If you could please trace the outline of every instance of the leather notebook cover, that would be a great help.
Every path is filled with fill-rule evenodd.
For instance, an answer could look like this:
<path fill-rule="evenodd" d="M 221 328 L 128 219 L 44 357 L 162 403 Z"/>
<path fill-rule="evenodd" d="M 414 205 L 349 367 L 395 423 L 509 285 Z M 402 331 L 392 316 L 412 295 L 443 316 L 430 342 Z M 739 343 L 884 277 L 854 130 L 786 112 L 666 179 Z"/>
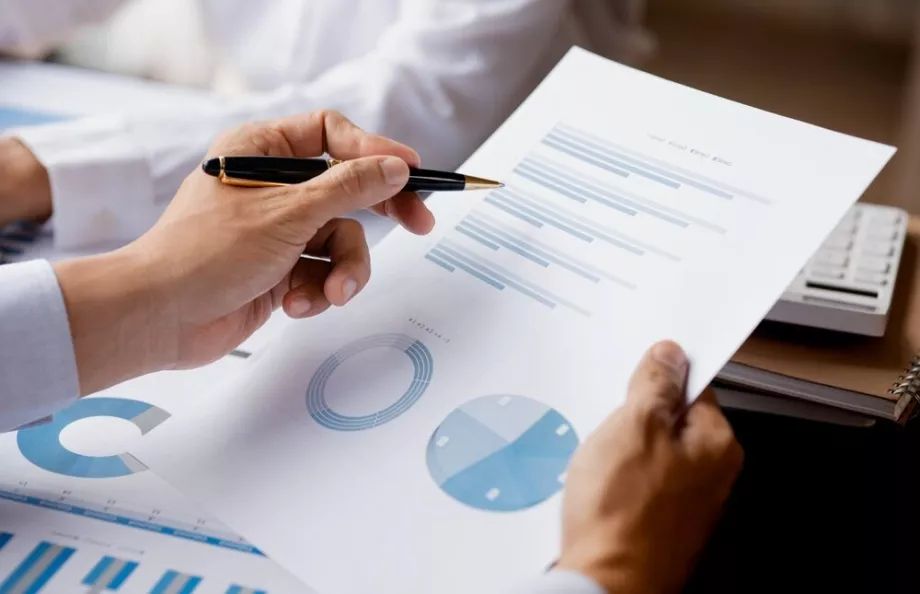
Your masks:
<path fill-rule="evenodd" d="M 735 362 L 800 379 L 895 401 L 914 395 L 920 387 L 920 309 L 920 276 L 918 254 L 920 247 L 920 218 L 911 216 L 886 331 L 884 337 L 877 338 L 839 333 L 783 324 L 764 323 L 754 333 L 731 360 Z"/>

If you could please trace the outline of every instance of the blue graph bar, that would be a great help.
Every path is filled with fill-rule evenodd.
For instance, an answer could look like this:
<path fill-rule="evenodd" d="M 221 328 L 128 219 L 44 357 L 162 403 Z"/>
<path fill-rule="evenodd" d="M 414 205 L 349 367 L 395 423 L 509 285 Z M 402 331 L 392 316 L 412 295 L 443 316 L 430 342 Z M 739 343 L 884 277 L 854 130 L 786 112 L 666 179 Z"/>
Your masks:
<path fill-rule="evenodd" d="M 641 255 L 644 252 L 650 252 L 674 261 L 680 261 L 679 257 L 622 233 L 600 225 L 584 217 L 579 216 L 558 207 L 548 201 L 532 196 L 526 196 L 520 191 L 507 188 L 499 191 L 512 197 L 515 204 L 521 204 L 544 213 L 564 219 L 566 224 L 590 234 L 594 237 L 615 246 Z"/>
<path fill-rule="evenodd" d="M 104 556 L 84 578 L 82 582 L 84 585 L 93 587 L 91 593 L 97 593 L 107 591 L 118 591 L 126 580 L 138 566 L 138 563 L 115 558 L 108 556 Z"/>
<path fill-rule="evenodd" d="M 532 207 L 517 200 L 516 197 L 502 191 L 498 191 L 491 194 L 485 198 L 485 202 L 506 211 L 513 210 L 525 212 L 527 215 L 577 238 L 587 242 L 592 242 L 596 237 L 584 231 L 579 231 L 572 226 L 561 223 L 558 216 Z"/>
<path fill-rule="evenodd" d="M 0 594 L 37 594 L 63 565 L 75 551 L 75 549 L 42 541 L 0 586 Z"/>
<path fill-rule="evenodd" d="M 600 192 L 562 173 L 554 168 L 544 169 L 542 165 L 533 165 L 530 160 L 526 160 L 515 169 L 516 173 L 548 188 L 569 197 L 579 196 L 582 202 L 590 200 L 633 216 L 639 211 L 684 228 L 688 226 L 688 221 L 662 213 L 667 209 L 662 207 L 654 208 L 645 205 L 640 201 L 632 200 L 623 196 L 604 191 Z"/>
<path fill-rule="evenodd" d="M 526 160 L 515 169 L 516 173 L 557 193 L 584 204 L 588 199 L 633 217 L 637 214 L 637 209 L 618 202 L 607 199 L 592 193 L 585 192 L 581 189 L 571 184 L 544 174 L 534 167 L 528 166 Z"/>
<path fill-rule="evenodd" d="M 555 308 L 556 303 L 521 282 L 517 282 L 510 276 L 494 270 L 495 266 L 478 262 L 474 258 L 451 245 L 446 245 L 447 239 L 438 247 L 445 252 L 456 261 L 464 263 L 468 265 L 467 271 L 470 272 L 469 268 L 473 269 L 497 278 L 502 285 L 514 289 L 551 308 Z"/>
<path fill-rule="evenodd" d="M 770 200 L 751 192 L 737 188 L 697 173 L 686 170 L 664 161 L 643 154 L 604 139 L 599 138 L 589 133 L 564 124 L 559 124 L 550 135 L 560 135 L 570 141 L 599 151 L 608 152 L 615 157 L 651 171 L 668 177 L 687 185 L 725 199 L 730 199 L 736 196 L 742 196 L 766 205 L 772 204 Z"/>
<path fill-rule="evenodd" d="M 493 196 L 489 194 L 484 201 L 514 217 L 528 223 L 537 228 L 542 228 L 544 224 L 541 220 L 536 219 L 520 211 L 516 210 L 505 204 L 495 200 Z"/>
<path fill-rule="evenodd" d="M 459 260 L 449 253 L 447 253 L 438 246 L 432 249 L 431 253 L 449 264 L 466 272 L 479 280 L 499 290 L 504 290 L 505 284 L 495 278 L 487 272 L 484 272 L 477 267 L 473 267 L 464 262 Z"/>
<path fill-rule="evenodd" d="M 437 257 L 430 253 L 429 253 L 424 257 L 445 269 L 450 272 L 455 272 L 455 267 L 449 264 Z"/>
<path fill-rule="evenodd" d="M 0 499 L 13 501 L 33 506 L 71 514 L 157 533 L 219 547 L 231 549 L 256 555 L 263 556 L 262 552 L 250 544 L 230 541 L 198 532 L 194 532 L 172 527 L 96 510 L 54 500 L 20 494 L 12 491 L 0 490 Z"/>
<path fill-rule="evenodd" d="M 513 242 L 499 236 L 495 235 L 489 230 L 475 224 L 472 219 L 467 219 L 460 223 L 456 228 L 458 232 L 462 232 L 466 229 L 472 229 L 478 234 L 486 237 L 497 244 L 545 268 L 549 266 L 549 261 L 535 254 L 530 252 Z"/>
<path fill-rule="evenodd" d="M 579 192 L 585 197 L 602 203 L 606 200 L 615 200 L 646 214 L 653 216 L 685 228 L 691 223 L 718 233 L 723 234 L 727 231 L 720 226 L 648 199 L 636 195 L 624 190 L 584 176 L 576 177 L 558 167 L 547 159 L 541 158 L 528 158 L 519 167 L 525 168 L 535 174 L 559 184 L 565 184 L 574 191 Z"/>
<path fill-rule="evenodd" d="M 4 532 L 0 532 L 0 549 L 1 549 L 12 539 L 13 535 L 9 533 Z"/>
<path fill-rule="evenodd" d="M 237 585 L 233 585 L 227 590 L 225 594 L 267 594 L 267 592 L 263 590 L 258 590 Z"/>
<path fill-rule="evenodd" d="M 448 239 L 444 239 L 439 245 L 439 249 L 443 250 L 457 259 L 462 260 L 500 279 L 507 286 L 516 290 L 552 308 L 558 304 L 569 308 L 585 316 L 590 317 L 591 313 L 583 308 L 521 277 L 494 263 L 484 259 L 460 245 Z"/>
<path fill-rule="evenodd" d="M 635 285 L 607 272 L 579 260 L 553 247 L 531 238 L 522 236 L 518 231 L 504 226 L 501 222 L 483 214 L 473 213 L 467 217 L 470 224 L 474 224 L 504 240 L 518 245 L 521 249 L 529 252 L 537 257 L 558 265 L 592 282 L 597 283 L 603 278 L 630 288 L 635 288 Z"/>
<path fill-rule="evenodd" d="M 161 578 L 150 592 L 150 594 L 191 594 L 201 582 L 201 577 L 183 574 L 173 570 L 169 570 Z"/>
<path fill-rule="evenodd" d="M 498 250 L 500 246 L 487 238 L 480 235 L 472 229 L 461 224 L 456 227 L 456 230 L 477 242 L 494 251 Z"/>
<path fill-rule="evenodd" d="M 680 188 L 680 183 L 668 178 L 617 160 L 585 146 L 581 146 L 556 133 L 552 133 L 543 140 L 544 144 L 590 164 L 625 177 L 633 173 L 675 189 Z"/>

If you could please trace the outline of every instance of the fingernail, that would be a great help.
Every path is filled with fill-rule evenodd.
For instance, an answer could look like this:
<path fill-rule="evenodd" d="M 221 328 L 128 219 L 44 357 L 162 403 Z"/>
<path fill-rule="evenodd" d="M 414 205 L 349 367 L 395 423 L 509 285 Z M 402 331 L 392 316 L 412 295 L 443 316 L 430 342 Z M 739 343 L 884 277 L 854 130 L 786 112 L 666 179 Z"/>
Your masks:
<path fill-rule="evenodd" d="M 298 317 L 302 317 L 308 314 L 312 306 L 310 300 L 304 296 L 294 296 L 289 307 L 291 315 Z"/>
<path fill-rule="evenodd" d="M 352 279 L 347 279 L 343 284 L 343 290 L 344 296 L 346 301 L 349 301 L 354 295 L 357 288 L 357 282 Z"/>
<path fill-rule="evenodd" d="M 688 364 L 687 358 L 683 350 L 678 346 L 671 342 L 661 342 L 654 346 L 651 354 L 653 358 L 671 369 L 678 380 L 682 381 L 686 375 Z"/>
<path fill-rule="evenodd" d="M 386 157 L 380 161 L 379 165 L 383 173 L 385 181 L 389 185 L 405 185 L 407 166 L 401 159 L 394 157 Z"/>

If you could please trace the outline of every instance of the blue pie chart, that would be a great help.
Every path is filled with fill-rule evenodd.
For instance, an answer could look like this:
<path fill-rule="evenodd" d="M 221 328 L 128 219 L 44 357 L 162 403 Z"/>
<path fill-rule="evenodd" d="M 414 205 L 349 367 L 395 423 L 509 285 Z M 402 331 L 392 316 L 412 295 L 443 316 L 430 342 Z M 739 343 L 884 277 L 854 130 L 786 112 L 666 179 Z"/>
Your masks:
<path fill-rule="evenodd" d="M 457 501 L 477 509 L 496 512 L 509 512 L 527 509 L 547 500 L 562 489 L 566 470 L 573 454 L 579 445 L 579 440 L 571 424 L 557 411 L 534 399 L 516 395 L 489 395 L 472 400 L 450 413 L 432 435 L 427 446 L 426 461 L 433 480 L 445 493 Z"/>
<path fill-rule="evenodd" d="M 146 466 L 128 453 L 106 456 L 89 456 L 78 454 L 64 447 L 60 440 L 61 433 L 68 425 L 79 420 L 96 417 L 113 417 L 123 419 L 135 425 L 145 435 L 171 416 L 168 412 L 151 404 L 129 399 L 99 397 L 81 399 L 62 411 L 55 414 L 50 422 L 21 430 L 17 433 L 17 444 L 23 456 L 36 466 L 53 473 L 80 478 L 110 478 L 124 476 L 147 470 Z"/>
<path fill-rule="evenodd" d="M 309 413 L 316 422 L 329 429 L 346 432 L 371 429 L 393 420 L 411 408 L 427 390 L 434 368 L 432 354 L 423 343 L 404 334 L 391 333 L 369 336 L 354 342 L 335 352 L 323 362 L 311 378 L 307 389 L 306 402 Z M 370 414 L 360 415 L 347 415 L 336 411 L 333 407 L 335 400 L 349 395 L 331 393 L 329 381 L 341 364 L 358 354 L 373 349 L 391 349 L 404 354 L 412 365 L 412 377 L 402 394 L 391 405 Z"/>

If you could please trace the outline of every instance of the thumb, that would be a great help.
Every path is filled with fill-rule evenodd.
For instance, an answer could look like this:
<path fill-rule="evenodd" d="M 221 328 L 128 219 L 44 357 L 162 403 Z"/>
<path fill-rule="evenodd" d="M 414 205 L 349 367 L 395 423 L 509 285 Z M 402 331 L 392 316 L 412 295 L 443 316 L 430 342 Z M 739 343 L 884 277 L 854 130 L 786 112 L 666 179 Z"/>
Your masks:
<path fill-rule="evenodd" d="M 394 196 L 406 185 L 409 175 L 409 167 L 402 159 L 390 156 L 375 156 L 355 159 L 336 164 L 323 174 L 300 186 L 302 193 L 301 208 L 312 216 L 327 221 L 354 211 L 370 207 Z"/>
<path fill-rule="evenodd" d="M 646 353 L 631 379 L 626 403 L 633 408 L 643 422 L 647 424 L 663 426 L 669 430 L 672 429 L 683 404 L 688 366 L 688 360 L 683 350 L 674 342 L 664 341 L 656 344 Z"/>

